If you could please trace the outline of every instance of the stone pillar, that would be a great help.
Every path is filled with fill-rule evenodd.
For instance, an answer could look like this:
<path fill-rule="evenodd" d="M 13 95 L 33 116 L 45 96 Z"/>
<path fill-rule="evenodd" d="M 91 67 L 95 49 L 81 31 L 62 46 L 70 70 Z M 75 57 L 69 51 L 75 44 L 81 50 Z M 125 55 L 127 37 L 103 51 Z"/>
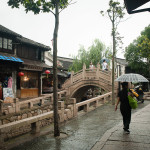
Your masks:
<path fill-rule="evenodd" d="M 44 98 L 40 99 L 40 104 L 43 105 L 44 103 Z"/>
<path fill-rule="evenodd" d="M 29 105 L 30 110 L 33 106 L 33 102 L 30 102 L 28 103 Z"/>
<path fill-rule="evenodd" d="M 31 133 L 34 134 L 41 132 L 40 131 L 40 122 L 38 121 L 36 122 L 35 122 L 31 124 Z"/>
<path fill-rule="evenodd" d="M 18 112 L 20 112 L 20 106 L 19 99 L 17 98 L 14 99 L 15 105 L 15 110 L 16 114 Z"/>
<path fill-rule="evenodd" d="M 94 105 L 97 109 L 98 105 L 98 100 L 96 100 Z"/>
<path fill-rule="evenodd" d="M 17 83 L 16 79 L 17 77 L 16 78 L 17 74 L 16 76 L 17 72 L 15 71 L 13 71 L 12 74 L 12 80 L 13 78 L 12 84 L 12 88 L 14 96 L 14 98 L 16 98 L 17 86 L 16 87 Z"/>
<path fill-rule="evenodd" d="M 84 107 L 84 111 L 87 112 L 89 111 L 89 104 L 86 104 Z"/>
<path fill-rule="evenodd" d="M 58 99 L 61 99 L 61 94 L 59 92 L 58 97 Z"/>
<path fill-rule="evenodd" d="M 64 101 L 58 101 L 58 110 L 60 110 L 59 117 L 60 115 L 60 122 L 63 122 L 64 120 Z"/>
<path fill-rule="evenodd" d="M 100 64 L 98 62 L 96 72 L 96 78 L 99 79 L 100 68 Z"/>
<path fill-rule="evenodd" d="M 74 98 L 70 98 L 70 104 L 73 105 L 73 117 L 77 116 L 77 110 L 78 112 L 76 105 L 76 99 Z"/>
<path fill-rule="evenodd" d="M 82 78 L 85 79 L 86 67 L 85 63 L 84 62 L 83 67 Z"/>
<path fill-rule="evenodd" d="M 0 112 L 3 113 L 3 102 L 4 101 L 0 100 Z"/>
<path fill-rule="evenodd" d="M 72 71 L 71 74 L 71 85 L 73 83 L 73 79 L 74 71 Z"/>

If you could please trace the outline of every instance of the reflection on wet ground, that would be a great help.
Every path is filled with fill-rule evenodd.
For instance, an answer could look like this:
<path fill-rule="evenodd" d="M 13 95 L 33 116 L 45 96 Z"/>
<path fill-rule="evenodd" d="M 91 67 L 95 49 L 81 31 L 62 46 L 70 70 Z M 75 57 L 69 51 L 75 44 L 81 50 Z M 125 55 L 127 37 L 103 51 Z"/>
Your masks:
<path fill-rule="evenodd" d="M 105 104 L 100 107 L 84 115 L 78 117 L 66 123 L 61 127 L 61 131 L 65 132 L 68 136 L 67 137 L 59 138 L 54 138 L 52 134 L 45 135 L 37 138 L 31 141 L 14 148 L 11 150 L 90 150 L 95 143 L 99 140 L 106 131 L 114 126 L 122 120 L 122 118 L 119 109 L 116 113 L 114 110 L 114 105 L 109 104 Z M 150 103 L 150 102 L 146 101 L 142 104 L 139 104 L 139 105 L 138 109 L 132 111 L 132 113 L 136 112 L 137 111 L 145 106 Z"/>

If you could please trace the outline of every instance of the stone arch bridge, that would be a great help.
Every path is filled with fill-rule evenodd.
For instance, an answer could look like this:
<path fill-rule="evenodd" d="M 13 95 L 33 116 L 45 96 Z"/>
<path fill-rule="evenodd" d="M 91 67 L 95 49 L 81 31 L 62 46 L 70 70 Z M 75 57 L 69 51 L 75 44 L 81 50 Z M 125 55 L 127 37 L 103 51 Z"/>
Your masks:
<path fill-rule="evenodd" d="M 104 90 L 102 91 L 108 92 L 112 91 L 112 75 L 111 71 L 104 71 L 100 69 L 100 63 L 99 65 L 98 63 L 97 68 L 91 69 L 86 69 L 86 65 L 83 65 L 83 69 L 76 73 L 72 72 L 71 75 L 71 77 L 65 81 L 66 82 L 62 85 L 62 89 L 66 91 L 67 92 L 66 95 L 68 95 L 68 98 L 76 98 L 78 103 L 79 102 L 81 101 L 81 98 L 89 88 L 99 87 L 100 88 Z M 117 83 L 115 83 L 115 92 L 117 88 Z"/>

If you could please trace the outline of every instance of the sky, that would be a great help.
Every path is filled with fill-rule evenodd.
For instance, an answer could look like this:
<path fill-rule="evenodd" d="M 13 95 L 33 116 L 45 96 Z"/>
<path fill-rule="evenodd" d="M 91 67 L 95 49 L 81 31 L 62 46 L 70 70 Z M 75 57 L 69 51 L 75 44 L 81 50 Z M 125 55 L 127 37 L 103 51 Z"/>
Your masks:
<path fill-rule="evenodd" d="M 101 41 L 107 46 L 112 47 L 111 27 L 111 22 L 108 17 L 103 17 L 100 13 L 101 9 L 105 11 L 108 9 L 108 4 L 109 0 L 72 0 L 77 3 L 71 5 L 64 10 L 60 14 L 60 18 L 58 36 L 58 56 L 72 58 L 70 57 L 76 56 L 81 45 L 85 47 L 86 51 L 90 45 L 91 46 L 95 39 L 99 39 Z M 31 12 L 26 13 L 23 7 L 19 8 L 12 9 L 11 7 L 7 5 L 7 0 L 0 0 L 0 24 L 27 38 L 51 47 L 52 49 L 52 44 L 54 25 L 55 21 L 52 13 L 42 13 L 35 15 Z M 132 15 L 127 14 L 125 20 L 121 22 L 118 27 L 118 31 L 123 38 L 123 49 L 128 46 L 131 42 L 139 36 L 141 31 L 150 24 L 149 17 L 150 19 L 150 12 L 142 12 L 144 13 L 130 14 Z M 121 49 L 117 54 L 117 58 L 124 58 L 124 53 Z M 150 7 L 150 3 L 147 3 L 146 6 Z M 124 0 L 120 0 L 121 3 Z"/>

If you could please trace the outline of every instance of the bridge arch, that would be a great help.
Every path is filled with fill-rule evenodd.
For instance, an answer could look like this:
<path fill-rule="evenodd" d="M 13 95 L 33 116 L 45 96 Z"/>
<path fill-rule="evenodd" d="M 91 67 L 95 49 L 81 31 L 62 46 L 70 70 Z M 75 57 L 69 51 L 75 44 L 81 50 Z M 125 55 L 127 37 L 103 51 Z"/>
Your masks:
<path fill-rule="evenodd" d="M 72 72 L 71 75 L 71 77 L 62 85 L 62 89 L 67 91 L 67 94 L 69 98 L 76 98 L 74 97 L 80 90 L 80 94 L 84 92 L 87 88 L 92 87 L 99 87 L 103 89 L 107 92 L 110 92 L 112 89 L 111 75 L 111 71 L 104 71 L 100 69 L 100 65 L 98 63 L 97 68 L 91 69 L 86 69 L 86 67 L 84 64 L 83 69 L 76 73 Z M 115 84 L 115 90 L 116 88 L 117 84 L 116 86 Z"/>

